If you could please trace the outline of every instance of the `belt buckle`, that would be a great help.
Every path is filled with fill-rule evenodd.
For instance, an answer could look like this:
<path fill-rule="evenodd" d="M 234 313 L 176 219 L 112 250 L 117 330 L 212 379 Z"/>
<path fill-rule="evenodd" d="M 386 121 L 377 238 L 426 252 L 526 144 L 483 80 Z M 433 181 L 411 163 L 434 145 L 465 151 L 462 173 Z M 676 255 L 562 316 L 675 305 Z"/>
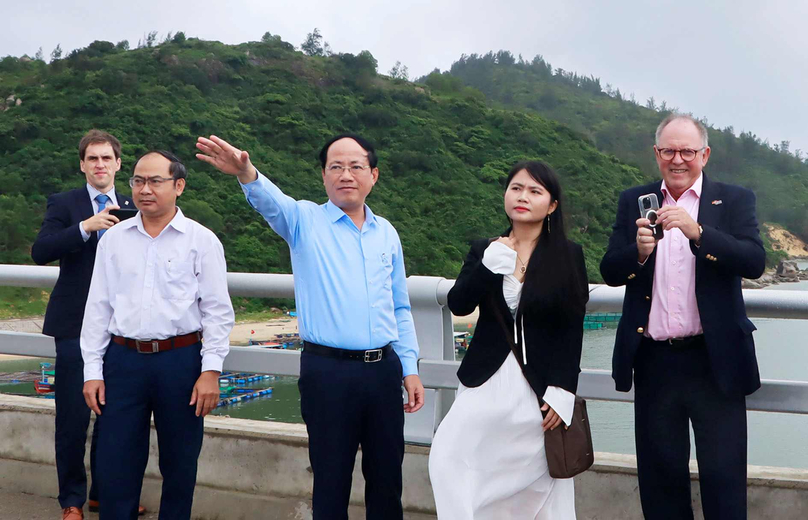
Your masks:
<path fill-rule="evenodd" d="M 365 351 L 364 356 L 364 363 L 374 363 L 382 360 L 383 354 L 383 349 L 379 348 L 380 349 L 374 349 Z M 371 354 L 376 354 L 374 355 Z"/>
<path fill-rule="evenodd" d="M 153 354 L 159 352 L 159 341 L 144 341 L 136 340 L 136 349 L 138 353 L 145 354 Z M 142 343 L 144 345 L 149 345 L 150 343 L 151 350 L 142 350 L 141 347 Z"/>

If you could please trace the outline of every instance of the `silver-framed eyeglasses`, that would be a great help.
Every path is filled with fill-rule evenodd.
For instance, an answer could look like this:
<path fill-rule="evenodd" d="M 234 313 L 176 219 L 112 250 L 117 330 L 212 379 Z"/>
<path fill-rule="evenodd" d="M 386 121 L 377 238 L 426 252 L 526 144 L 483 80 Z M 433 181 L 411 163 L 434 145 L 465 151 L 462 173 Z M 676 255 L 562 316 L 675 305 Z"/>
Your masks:
<path fill-rule="evenodd" d="M 347 171 L 352 174 L 355 175 L 363 173 L 364 170 L 371 167 L 367 165 L 360 165 L 356 164 L 347 166 L 343 166 L 338 164 L 333 164 L 327 168 L 327 171 L 332 174 L 342 173 L 343 171 Z"/>
<path fill-rule="evenodd" d="M 694 160 L 698 152 L 705 150 L 706 146 L 696 150 L 690 149 L 681 149 L 681 150 L 669 148 L 659 148 L 658 151 L 660 157 L 664 160 L 668 161 L 674 159 L 676 153 L 679 153 L 682 160 L 688 162 Z"/>
<path fill-rule="evenodd" d="M 157 176 L 146 178 L 138 176 L 134 176 L 129 179 L 129 184 L 131 188 L 141 189 L 147 182 L 152 189 L 158 189 L 166 182 L 175 180 L 173 178 L 169 178 Z"/>

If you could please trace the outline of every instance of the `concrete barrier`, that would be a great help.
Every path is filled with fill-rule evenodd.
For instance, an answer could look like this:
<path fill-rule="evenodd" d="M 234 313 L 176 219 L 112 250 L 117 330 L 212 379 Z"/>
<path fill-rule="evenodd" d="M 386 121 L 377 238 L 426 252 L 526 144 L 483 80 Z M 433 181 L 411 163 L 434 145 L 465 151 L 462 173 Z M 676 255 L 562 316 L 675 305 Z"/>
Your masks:
<path fill-rule="evenodd" d="M 245 420 L 211 416 L 206 419 L 205 438 L 200 460 L 193 517 L 206 520 L 246 520 L 251 519 L 306 520 L 311 518 L 310 497 L 312 478 L 307 455 L 307 434 L 302 425 Z M 0 489 L 54 498 L 58 493 L 54 457 L 54 402 L 49 400 L 0 395 Z M 576 507 L 579 520 L 641 520 L 634 456 L 598 453 L 593 469 L 576 478 Z M 803 520 L 808 517 L 808 471 L 749 466 L 749 519 L 769 518 Z M 407 445 L 404 465 L 404 506 L 407 520 L 435 519 L 435 510 L 427 468 L 429 447 Z M 143 488 L 142 503 L 154 511 L 158 509 L 161 482 L 157 465 L 158 457 L 155 434 L 152 430 L 151 453 Z M 364 518 L 363 498 L 364 485 L 359 459 L 355 467 L 351 512 L 351 519 Z M 693 465 L 693 499 L 697 519 L 702 519 L 696 469 Z"/>

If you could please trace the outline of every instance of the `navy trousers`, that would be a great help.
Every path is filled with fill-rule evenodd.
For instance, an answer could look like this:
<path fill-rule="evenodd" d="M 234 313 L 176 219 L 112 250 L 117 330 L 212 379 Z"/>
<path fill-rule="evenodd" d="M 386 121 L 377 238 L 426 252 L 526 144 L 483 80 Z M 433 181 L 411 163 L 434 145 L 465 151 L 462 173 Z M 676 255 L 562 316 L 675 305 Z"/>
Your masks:
<path fill-rule="evenodd" d="M 402 366 L 394 351 L 376 363 L 319 356 L 303 350 L 299 382 L 302 416 L 306 424 L 309 437 L 309 455 L 314 478 L 313 497 L 313 520 L 348 520 L 348 509 L 353 472 L 358 446 L 362 447 L 362 471 L 366 481 L 365 494 L 366 516 L 367 520 L 401 520 L 403 516 L 401 500 L 402 486 L 401 467 L 404 455 L 402 381 Z"/>
<path fill-rule="evenodd" d="M 158 442 L 160 471 L 163 481 L 159 520 L 190 520 L 197 471 L 197 461 L 201 449 L 203 433 L 203 418 L 195 416 L 195 406 L 189 406 L 193 388 L 201 372 L 201 343 L 156 354 L 141 354 L 134 350 L 111 342 L 104 358 L 104 376 L 106 392 L 106 403 L 98 420 L 101 427 L 98 439 L 96 468 L 101 499 L 100 520 L 136 520 L 143 478 L 149 454 L 150 420 L 153 413 Z"/>
<path fill-rule="evenodd" d="M 87 477 L 84 463 L 86 442 L 91 410 L 87 407 L 83 394 L 83 362 L 80 350 L 79 338 L 57 338 L 55 341 L 56 349 L 55 382 L 56 418 L 55 423 L 55 454 L 59 487 L 59 503 L 62 508 L 75 507 L 82 508 L 87 498 Z M 98 500 L 96 485 L 96 448 L 99 429 L 96 423 L 93 429 L 91 444 L 91 465 L 92 483 L 89 496 L 90 500 Z"/>
<path fill-rule="evenodd" d="M 686 348 L 644 339 L 639 348 L 635 362 L 635 429 L 639 484 L 642 507 L 646 520 L 692 520 L 694 516 L 691 505 L 691 484 L 689 475 L 690 441 L 688 422 L 692 423 L 695 438 L 702 506 L 705 520 L 746 520 L 747 435 L 746 404 L 744 395 L 726 396 L 719 390 L 710 371 L 707 351 L 703 341 Z"/>

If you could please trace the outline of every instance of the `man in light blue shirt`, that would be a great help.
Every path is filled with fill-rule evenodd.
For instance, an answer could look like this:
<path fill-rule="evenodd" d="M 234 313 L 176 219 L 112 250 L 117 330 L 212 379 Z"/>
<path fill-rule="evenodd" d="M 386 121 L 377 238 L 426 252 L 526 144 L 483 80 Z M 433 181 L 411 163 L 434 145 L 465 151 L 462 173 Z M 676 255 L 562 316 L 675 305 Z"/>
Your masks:
<path fill-rule="evenodd" d="M 424 390 L 417 373 L 418 347 L 411 313 L 400 239 L 390 222 L 374 214 L 364 201 L 379 177 L 375 150 L 364 138 L 344 133 L 331 139 L 320 152 L 323 181 L 329 200 L 323 205 L 291 199 L 253 166 L 247 153 L 214 136 L 198 139 L 199 159 L 238 179 L 248 201 L 289 244 L 295 281 L 295 293 L 301 337 L 304 341 L 300 376 L 301 410 L 309 435 L 309 453 L 314 474 L 313 519 L 346 519 L 357 446 L 363 446 L 363 473 L 367 482 L 365 500 L 368 519 L 391 520 L 402 519 L 401 500 L 404 420 L 400 391 L 402 379 L 409 398 L 403 410 L 412 414 L 423 406 Z"/>

